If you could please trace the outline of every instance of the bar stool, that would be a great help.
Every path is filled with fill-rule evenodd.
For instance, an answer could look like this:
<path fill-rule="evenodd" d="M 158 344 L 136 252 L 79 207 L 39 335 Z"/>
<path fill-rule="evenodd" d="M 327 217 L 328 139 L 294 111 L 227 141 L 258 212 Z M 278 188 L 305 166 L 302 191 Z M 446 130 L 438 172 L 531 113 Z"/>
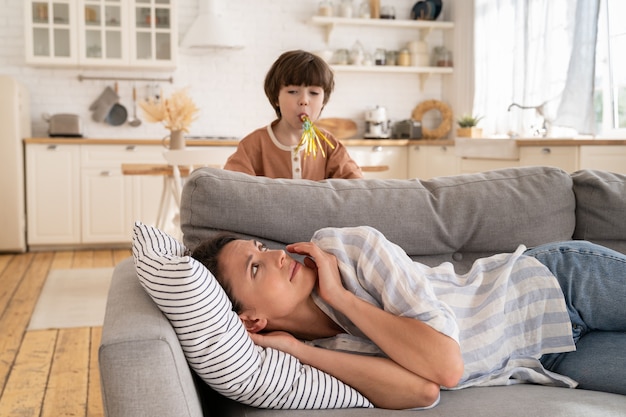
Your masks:
<path fill-rule="evenodd" d="M 210 166 L 219 168 L 220 166 L 208 163 L 211 160 L 212 150 L 208 149 L 195 148 L 185 148 L 187 149 L 165 150 L 163 155 L 168 165 L 172 166 L 172 175 L 165 175 L 162 194 L 157 216 L 156 224 L 158 228 L 163 230 L 166 226 L 168 217 L 172 219 L 171 206 L 171 201 L 174 203 L 173 221 L 179 232 L 179 219 L 180 203 L 185 176 L 192 172 L 195 168 Z"/>

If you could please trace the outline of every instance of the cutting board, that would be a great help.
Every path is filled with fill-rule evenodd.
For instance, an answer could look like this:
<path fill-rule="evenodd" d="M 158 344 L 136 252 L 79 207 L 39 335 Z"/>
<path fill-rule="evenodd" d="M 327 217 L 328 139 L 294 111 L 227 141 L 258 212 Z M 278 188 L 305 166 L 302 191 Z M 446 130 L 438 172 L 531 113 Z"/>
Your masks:
<path fill-rule="evenodd" d="M 340 118 L 323 118 L 314 123 L 315 125 L 329 131 L 337 140 L 347 139 L 354 136 L 358 131 L 356 122 L 350 119 Z"/>

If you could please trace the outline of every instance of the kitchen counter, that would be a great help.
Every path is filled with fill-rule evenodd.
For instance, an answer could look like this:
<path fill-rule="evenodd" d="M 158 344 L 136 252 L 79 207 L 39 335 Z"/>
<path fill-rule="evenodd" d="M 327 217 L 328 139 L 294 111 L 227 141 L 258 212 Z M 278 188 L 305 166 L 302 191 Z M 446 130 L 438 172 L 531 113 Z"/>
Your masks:
<path fill-rule="evenodd" d="M 163 139 L 120 139 L 98 138 L 74 138 L 52 137 L 42 137 L 40 138 L 25 138 L 23 143 L 30 144 L 70 144 L 113 145 L 163 145 Z M 219 139 L 192 139 L 186 141 L 186 146 L 237 146 L 239 140 Z"/>
<path fill-rule="evenodd" d="M 626 146 L 626 139 L 603 139 L 583 138 L 579 139 L 561 138 L 519 138 L 514 140 L 516 145 L 521 147 L 530 146 L 584 146 L 588 145 L 601 146 Z M 102 138 L 74 138 L 52 137 L 42 137 L 38 138 L 25 138 L 23 143 L 37 143 L 52 144 L 56 143 L 71 144 L 95 144 L 150 145 L 159 145 L 163 144 L 163 139 L 124 139 Z M 347 146 L 406 146 L 410 145 L 429 146 L 454 146 L 455 140 L 449 139 L 425 140 L 421 139 L 343 139 L 342 143 Z M 237 146 L 239 140 L 235 139 L 188 139 L 186 142 L 187 146 Z M 488 138 L 478 138 L 482 140 L 492 140 Z"/>
<path fill-rule="evenodd" d="M 39 138 L 25 138 L 23 143 L 32 144 L 93 144 L 132 145 L 162 145 L 163 139 L 123 139 L 101 138 L 74 138 L 52 137 L 41 137 Z M 405 146 L 410 145 L 433 146 L 454 146 L 454 140 L 450 139 L 428 140 L 391 139 L 347 139 L 340 141 L 347 146 Z M 185 142 L 187 146 L 237 146 L 239 140 L 235 139 L 189 139 Z"/>
<path fill-rule="evenodd" d="M 526 146 L 586 146 L 590 145 L 597 146 L 621 146 L 626 145 L 626 139 L 606 139 L 582 138 L 578 139 L 562 138 L 519 138 L 514 140 L 519 147 Z"/>

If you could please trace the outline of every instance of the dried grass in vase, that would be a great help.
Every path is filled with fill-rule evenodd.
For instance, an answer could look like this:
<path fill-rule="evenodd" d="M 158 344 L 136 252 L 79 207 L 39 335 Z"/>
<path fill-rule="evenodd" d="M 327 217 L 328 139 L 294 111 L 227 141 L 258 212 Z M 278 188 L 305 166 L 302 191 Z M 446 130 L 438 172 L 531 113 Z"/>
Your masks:
<path fill-rule="evenodd" d="M 189 127 L 196 118 L 199 111 L 192 99 L 188 96 L 186 88 L 175 92 L 169 98 L 161 100 L 156 100 L 152 98 L 140 102 L 139 104 L 144 113 L 144 117 L 148 122 L 161 123 L 171 131 L 179 131 L 188 132 Z"/>

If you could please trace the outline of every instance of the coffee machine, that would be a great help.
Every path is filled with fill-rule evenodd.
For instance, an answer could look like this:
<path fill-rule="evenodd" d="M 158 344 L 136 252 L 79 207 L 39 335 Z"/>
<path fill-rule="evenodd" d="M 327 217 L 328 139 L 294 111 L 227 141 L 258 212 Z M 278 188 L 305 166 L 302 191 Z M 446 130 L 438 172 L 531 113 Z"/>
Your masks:
<path fill-rule="evenodd" d="M 387 112 L 385 107 L 377 106 L 373 109 L 366 111 L 365 116 L 365 129 L 364 138 L 383 139 L 391 137 L 391 132 L 390 121 L 387 117 Z"/>

